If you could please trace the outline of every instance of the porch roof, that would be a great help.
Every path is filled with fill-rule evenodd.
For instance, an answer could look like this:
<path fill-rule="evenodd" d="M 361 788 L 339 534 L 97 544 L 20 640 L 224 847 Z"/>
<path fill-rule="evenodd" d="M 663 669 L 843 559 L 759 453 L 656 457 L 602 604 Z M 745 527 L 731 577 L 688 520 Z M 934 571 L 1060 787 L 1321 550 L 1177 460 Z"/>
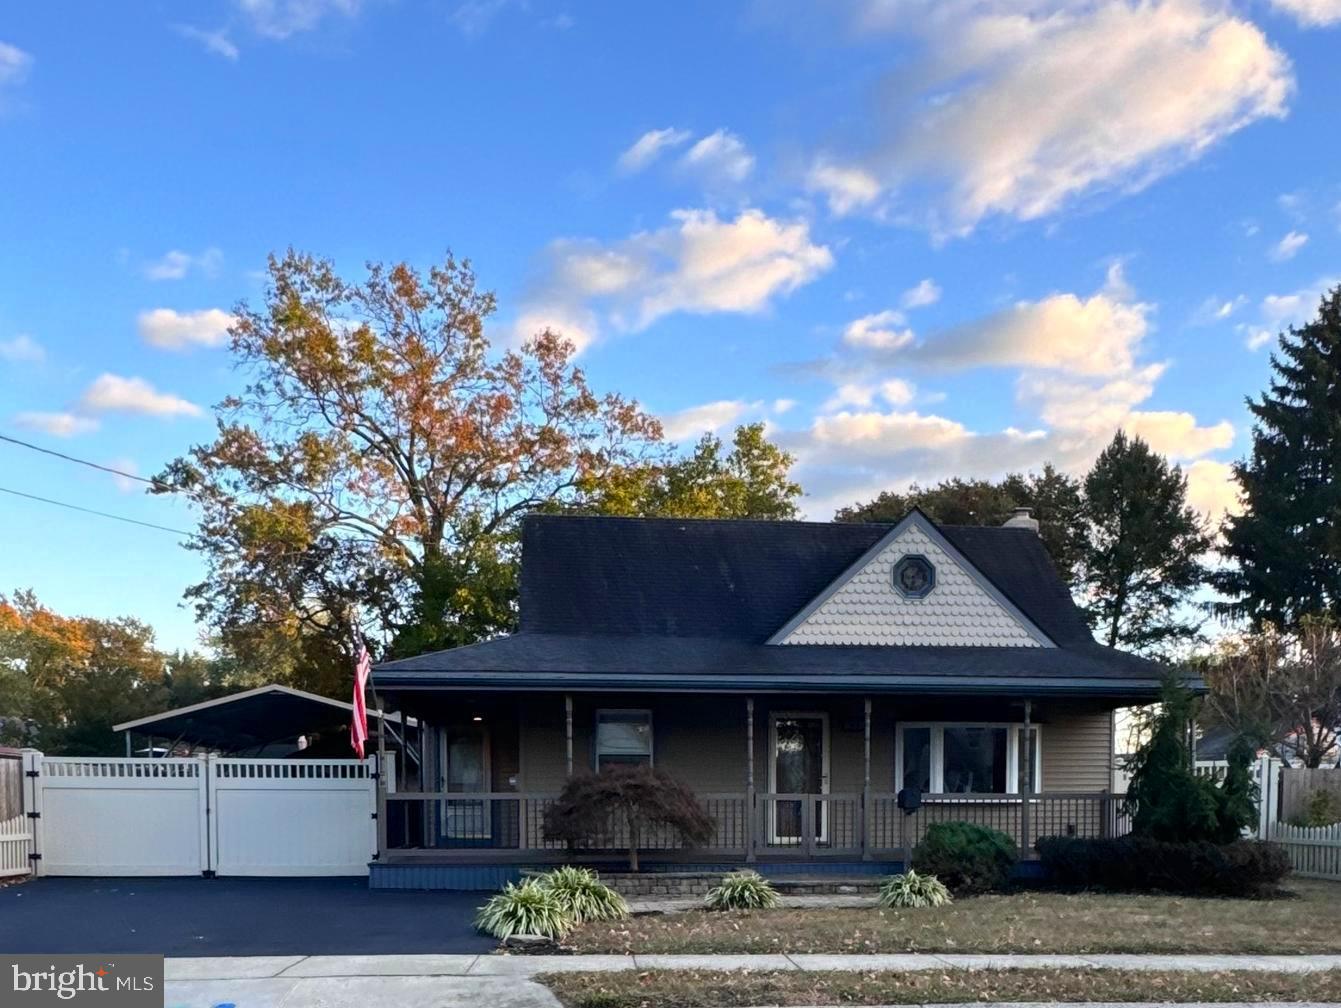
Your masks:
<path fill-rule="evenodd" d="M 381 664 L 374 670 L 378 689 L 393 692 L 438 689 L 563 690 L 567 689 L 740 692 L 744 691 L 1094 695 L 1141 699 L 1158 694 L 1163 668 L 1153 662 L 1097 645 L 1062 648 L 994 647 L 913 647 L 822 645 L 764 645 L 714 638 L 521 633 L 504 638 Z"/>

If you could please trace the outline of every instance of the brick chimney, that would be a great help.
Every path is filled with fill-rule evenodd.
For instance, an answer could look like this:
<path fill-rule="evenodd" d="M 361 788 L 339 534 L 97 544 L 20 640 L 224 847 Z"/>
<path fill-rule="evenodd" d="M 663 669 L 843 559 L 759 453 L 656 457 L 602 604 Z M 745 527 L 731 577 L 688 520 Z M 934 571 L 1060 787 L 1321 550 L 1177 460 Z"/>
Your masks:
<path fill-rule="evenodd" d="M 1032 508 L 1026 507 L 1019 507 L 1014 509 L 1011 517 L 1003 523 L 1003 527 L 1029 529 L 1038 535 L 1040 527 L 1039 521 L 1033 517 Z"/>

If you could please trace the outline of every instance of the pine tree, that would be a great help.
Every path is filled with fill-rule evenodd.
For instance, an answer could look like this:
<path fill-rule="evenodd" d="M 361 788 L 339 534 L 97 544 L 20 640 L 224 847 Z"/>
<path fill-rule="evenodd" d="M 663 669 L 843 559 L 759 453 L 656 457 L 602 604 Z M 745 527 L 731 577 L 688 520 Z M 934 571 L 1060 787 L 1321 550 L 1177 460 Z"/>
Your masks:
<path fill-rule="evenodd" d="M 1085 608 L 1088 618 L 1108 647 L 1125 646 L 1137 651 L 1158 652 L 1169 644 L 1195 636 L 1199 624 L 1182 618 L 1178 608 L 1207 578 L 1201 558 L 1213 545 L 1202 518 L 1186 501 L 1187 481 L 1180 468 L 1169 463 L 1139 438 L 1130 439 L 1120 430 L 1096 461 L 1085 481 L 1085 504 L 1090 534 L 1084 557 L 1084 584 L 1089 600 Z"/>
<path fill-rule="evenodd" d="M 1268 624 L 1289 628 L 1311 613 L 1341 616 L 1341 289 L 1339 285 L 1322 298 L 1317 317 L 1301 328 L 1292 327 L 1280 336 L 1278 351 L 1270 357 L 1273 374 L 1268 391 L 1247 405 L 1255 419 L 1251 457 L 1234 466 L 1245 510 L 1226 520 L 1223 554 L 1236 564 L 1214 575 L 1212 583 L 1229 600 L 1215 606 L 1221 616 L 1248 620 L 1256 629 Z"/>

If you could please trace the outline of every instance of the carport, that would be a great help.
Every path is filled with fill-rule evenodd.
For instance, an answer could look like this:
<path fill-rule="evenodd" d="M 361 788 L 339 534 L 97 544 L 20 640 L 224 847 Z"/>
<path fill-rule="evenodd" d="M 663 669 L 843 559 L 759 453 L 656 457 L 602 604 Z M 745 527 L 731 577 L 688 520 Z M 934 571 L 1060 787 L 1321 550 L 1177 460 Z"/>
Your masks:
<path fill-rule="evenodd" d="M 135 755 L 132 735 L 148 738 L 148 755 L 157 756 L 155 741 L 165 742 L 164 755 L 171 755 L 182 745 L 192 752 L 203 751 L 221 754 L 278 757 L 304 757 L 349 758 L 352 754 L 348 742 L 348 729 L 353 709 L 351 704 L 279 684 L 268 685 L 114 725 L 114 730 L 124 733 L 126 758 Z M 402 749 L 401 715 L 369 711 L 370 733 L 375 740 L 382 720 L 387 722 L 387 749 Z M 320 743 L 310 744 L 313 736 L 325 735 Z"/>

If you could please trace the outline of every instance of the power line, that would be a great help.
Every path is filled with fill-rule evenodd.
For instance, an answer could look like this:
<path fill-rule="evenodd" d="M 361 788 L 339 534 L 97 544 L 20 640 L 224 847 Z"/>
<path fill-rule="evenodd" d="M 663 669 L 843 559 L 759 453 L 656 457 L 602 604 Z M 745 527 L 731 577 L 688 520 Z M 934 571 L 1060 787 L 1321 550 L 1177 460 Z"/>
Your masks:
<path fill-rule="evenodd" d="M 38 452 L 125 478 L 141 482 L 161 491 L 176 493 L 183 492 L 177 488 L 153 479 L 144 477 L 115 468 L 66 454 L 9 436 L 0 433 L 0 440 L 31 449 Z"/>
<path fill-rule="evenodd" d="M 189 537 L 194 533 L 104 512 L 3 487 L 0 487 L 0 492 L 105 518 L 110 519 Z"/>

